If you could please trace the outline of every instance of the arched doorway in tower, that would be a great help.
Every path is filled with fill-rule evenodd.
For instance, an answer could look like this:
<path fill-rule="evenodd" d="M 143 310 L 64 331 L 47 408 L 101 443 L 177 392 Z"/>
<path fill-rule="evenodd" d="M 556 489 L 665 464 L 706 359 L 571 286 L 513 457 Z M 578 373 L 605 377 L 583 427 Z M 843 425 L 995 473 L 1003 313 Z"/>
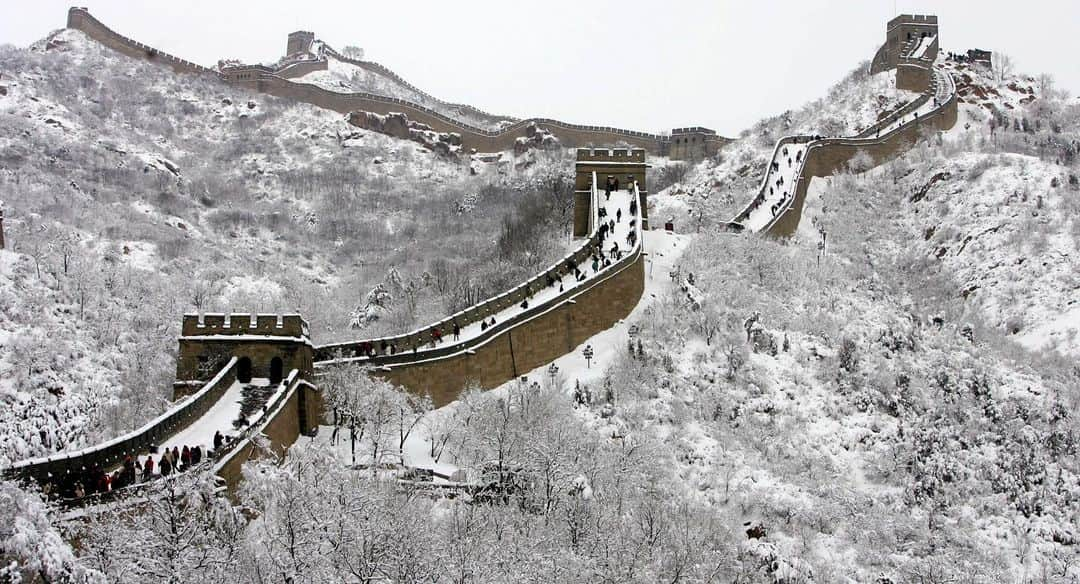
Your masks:
<path fill-rule="evenodd" d="M 270 385 L 278 385 L 283 379 L 283 360 L 279 357 L 275 357 L 271 360 L 270 367 Z"/>
<path fill-rule="evenodd" d="M 243 383 L 250 383 L 252 376 L 252 363 L 249 357 L 243 357 L 238 360 L 236 367 L 236 377 L 238 382 Z"/>

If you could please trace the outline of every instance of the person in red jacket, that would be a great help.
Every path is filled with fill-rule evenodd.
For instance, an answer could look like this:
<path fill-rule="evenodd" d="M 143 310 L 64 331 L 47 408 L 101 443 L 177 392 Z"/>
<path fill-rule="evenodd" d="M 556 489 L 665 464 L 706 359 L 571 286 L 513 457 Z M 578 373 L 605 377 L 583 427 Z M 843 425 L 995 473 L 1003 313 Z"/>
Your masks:
<path fill-rule="evenodd" d="M 143 474 L 144 480 L 151 480 L 153 475 L 154 463 L 153 457 L 149 455 L 143 468 Z"/>
<path fill-rule="evenodd" d="M 189 449 L 186 444 L 181 451 L 180 459 L 182 464 L 182 470 L 187 470 L 191 465 L 191 454 Z"/>

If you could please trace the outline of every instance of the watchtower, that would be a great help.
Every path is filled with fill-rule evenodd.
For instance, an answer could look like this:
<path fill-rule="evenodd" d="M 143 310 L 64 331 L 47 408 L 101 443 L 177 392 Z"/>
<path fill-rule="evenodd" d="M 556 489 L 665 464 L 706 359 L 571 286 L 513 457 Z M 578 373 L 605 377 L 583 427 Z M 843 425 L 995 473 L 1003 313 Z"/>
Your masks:
<path fill-rule="evenodd" d="M 315 36 L 313 32 L 307 31 L 296 31 L 288 34 L 287 48 L 285 56 L 290 56 L 299 53 L 309 52 L 310 46 L 314 42 Z"/>
<path fill-rule="evenodd" d="M 721 140 L 715 131 L 704 127 L 673 128 L 667 150 L 669 158 L 677 160 L 697 161 L 716 154 L 721 146 Z"/>
<path fill-rule="evenodd" d="M 579 148 L 577 152 L 575 187 L 574 235 L 580 237 L 588 235 L 591 206 L 591 182 L 594 171 L 602 186 L 607 176 L 613 176 L 618 180 L 622 189 L 631 180 L 637 181 L 639 196 L 638 206 L 640 210 L 643 230 L 648 228 L 646 171 L 647 167 L 644 149 L 605 149 Z"/>
<path fill-rule="evenodd" d="M 174 400 L 195 391 L 233 357 L 238 358 L 237 377 L 240 382 L 248 382 L 252 377 L 267 378 L 273 383 L 277 383 L 294 368 L 303 376 L 310 379 L 313 372 L 313 347 L 309 338 L 308 324 L 300 315 L 248 314 L 186 314 L 183 318 L 174 388 Z"/>
<path fill-rule="evenodd" d="M 939 42 L 935 39 L 938 35 L 938 17 L 934 15 L 917 15 L 903 14 L 889 21 L 887 25 L 886 41 L 877 52 L 871 64 L 870 74 L 874 74 L 891 69 L 896 68 L 902 57 L 907 57 L 917 50 L 922 40 L 926 38 L 932 38 L 936 40 L 928 46 L 926 51 L 919 56 L 927 59 L 931 62 L 936 59 Z"/>

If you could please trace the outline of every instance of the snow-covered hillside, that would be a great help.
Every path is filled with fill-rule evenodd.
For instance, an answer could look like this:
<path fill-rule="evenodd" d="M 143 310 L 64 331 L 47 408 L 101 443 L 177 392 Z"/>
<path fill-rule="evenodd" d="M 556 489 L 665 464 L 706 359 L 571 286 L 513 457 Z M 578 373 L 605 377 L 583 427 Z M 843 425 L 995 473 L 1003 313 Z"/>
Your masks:
<path fill-rule="evenodd" d="M 862 65 L 823 100 L 756 125 L 715 159 L 690 167 L 665 161 L 651 172 L 661 181 L 651 199 L 653 225 L 675 215 L 678 234 L 646 234 L 645 296 L 632 315 L 562 358 L 488 393 L 468 390 L 459 402 L 433 413 L 431 403 L 342 364 L 320 380 L 331 398 L 322 434 L 286 455 L 249 464 L 235 506 L 194 472 L 152 487 L 143 513 L 82 514 L 63 526 L 78 541 L 81 564 L 122 582 L 167 581 L 183 565 L 186 579 L 211 582 L 322 581 L 479 582 L 738 582 L 747 584 L 961 582 L 1074 582 L 1080 579 L 1080 368 L 1076 367 L 1080 174 L 1080 106 L 1052 88 L 1052 82 L 950 62 L 963 100 L 957 126 L 869 172 L 813 181 L 797 238 L 777 241 L 712 229 L 751 197 L 777 138 L 787 133 L 855 134 L 915 96 L 894 90 L 892 73 L 869 77 Z M 32 420 L 10 413 L 8 449 L 47 449 L 31 431 L 54 411 L 87 418 L 46 436 L 52 442 L 103 428 L 95 403 L 121 400 L 130 378 L 148 380 L 174 362 L 166 351 L 181 309 L 294 304 L 325 330 L 342 321 L 328 307 L 349 306 L 361 327 L 399 326 L 476 294 L 476 286 L 515 281 L 565 244 L 564 158 L 534 155 L 490 168 L 440 159 L 409 144 L 346 129 L 336 116 L 211 85 L 181 86 L 147 66 L 106 56 L 67 32 L 51 51 L 0 53 L 0 65 L 17 71 L 3 106 L 0 158 L 16 253 L 0 252 L 0 297 L 14 308 L 0 311 L 0 344 L 37 334 L 63 350 L 43 352 L 44 340 L 1 353 L 0 366 L 21 373 L 7 382 L 4 405 L 31 404 Z M 30 517 L 47 534 L 36 505 L 6 495 L 0 513 Z M 398 458 L 448 474 L 464 469 L 468 484 L 400 467 Z M 105 79 L 69 73 L 74 62 L 107 71 Z M 151 353 L 116 364 L 93 356 Z"/>
<path fill-rule="evenodd" d="M 0 457 L 19 458 L 87 444 L 158 414 L 170 390 L 181 314 L 196 309 L 304 313 L 317 343 L 411 329 L 458 309 L 466 299 L 501 292 L 561 256 L 568 248 L 570 163 L 564 152 L 535 152 L 494 164 L 436 155 L 417 144 L 357 129 L 338 113 L 239 90 L 212 79 L 184 75 L 112 52 L 77 31 L 64 29 L 28 49 L 0 47 L 3 93 L 0 97 L 0 190 L 4 191 L 7 257 L 0 287 L 21 299 L 5 306 L 0 328 L 0 348 L 30 343 L 46 353 L 50 341 L 74 356 L 39 368 L 26 351 L 1 351 L 6 367 L 29 369 L 32 383 L 2 378 L 4 416 L 39 411 L 38 404 L 53 404 L 65 414 L 60 439 L 38 437 L 35 422 L 4 426 Z M 37 309 L 64 321 L 60 327 L 26 315 Z M 527 233 L 518 244 L 510 236 Z M 15 290 L 38 291 L 28 297 Z"/>
<path fill-rule="evenodd" d="M 1080 178 L 1076 166 L 1080 153 L 1080 106 L 1053 88 L 1052 81 L 1013 74 L 997 80 L 990 69 L 947 62 L 944 66 L 954 72 L 961 96 L 960 120 L 954 129 L 894 164 L 871 172 L 865 179 L 814 180 L 808 200 L 801 239 L 817 243 L 817 222 L 829 229 L 837 222 L 821 215 L 822 206 L 836 211 L 846 200 L 874 198 L 877 192 L 900 192 L 904 198 L 902 221 L 915 249 L 932 264 L 948 271 L 958 284 L 957 293 L 966 300 L 966 308 L 1032 350 L 1055 349 L 1063 354 L 1080 355 L 1080 220 Z"/>

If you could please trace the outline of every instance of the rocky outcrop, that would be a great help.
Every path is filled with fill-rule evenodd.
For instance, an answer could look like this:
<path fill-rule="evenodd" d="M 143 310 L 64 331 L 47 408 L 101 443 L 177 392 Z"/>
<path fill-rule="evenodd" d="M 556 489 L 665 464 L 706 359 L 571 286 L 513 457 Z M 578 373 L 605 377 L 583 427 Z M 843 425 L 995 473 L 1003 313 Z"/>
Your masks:
<path fill-rule="evenodd" d="M 431 126 L 410 120 L 405 113 L 391 113 L 384 115 L 363 111 L 356 111 L 349 114 L 348 119 L 349 123 L 355 126 L 401 139 L 413 141 L 438 154 L 445 156 L 453 156 L 460 152 L 462 144 L 462 138 L 460 134 L 453 132 L 437 132 Z"/>
<path fill-rule="evenodd" d="M 515 140 L 514 147 L 514 152 L 519 155 L 527 152 L 532 149 L 548 149 L 560 147 L 560 142 L 558 138 L 548 130 L 539 127 L 535 124 L 530 124 L 525 130 L 526 135 Z"/>

